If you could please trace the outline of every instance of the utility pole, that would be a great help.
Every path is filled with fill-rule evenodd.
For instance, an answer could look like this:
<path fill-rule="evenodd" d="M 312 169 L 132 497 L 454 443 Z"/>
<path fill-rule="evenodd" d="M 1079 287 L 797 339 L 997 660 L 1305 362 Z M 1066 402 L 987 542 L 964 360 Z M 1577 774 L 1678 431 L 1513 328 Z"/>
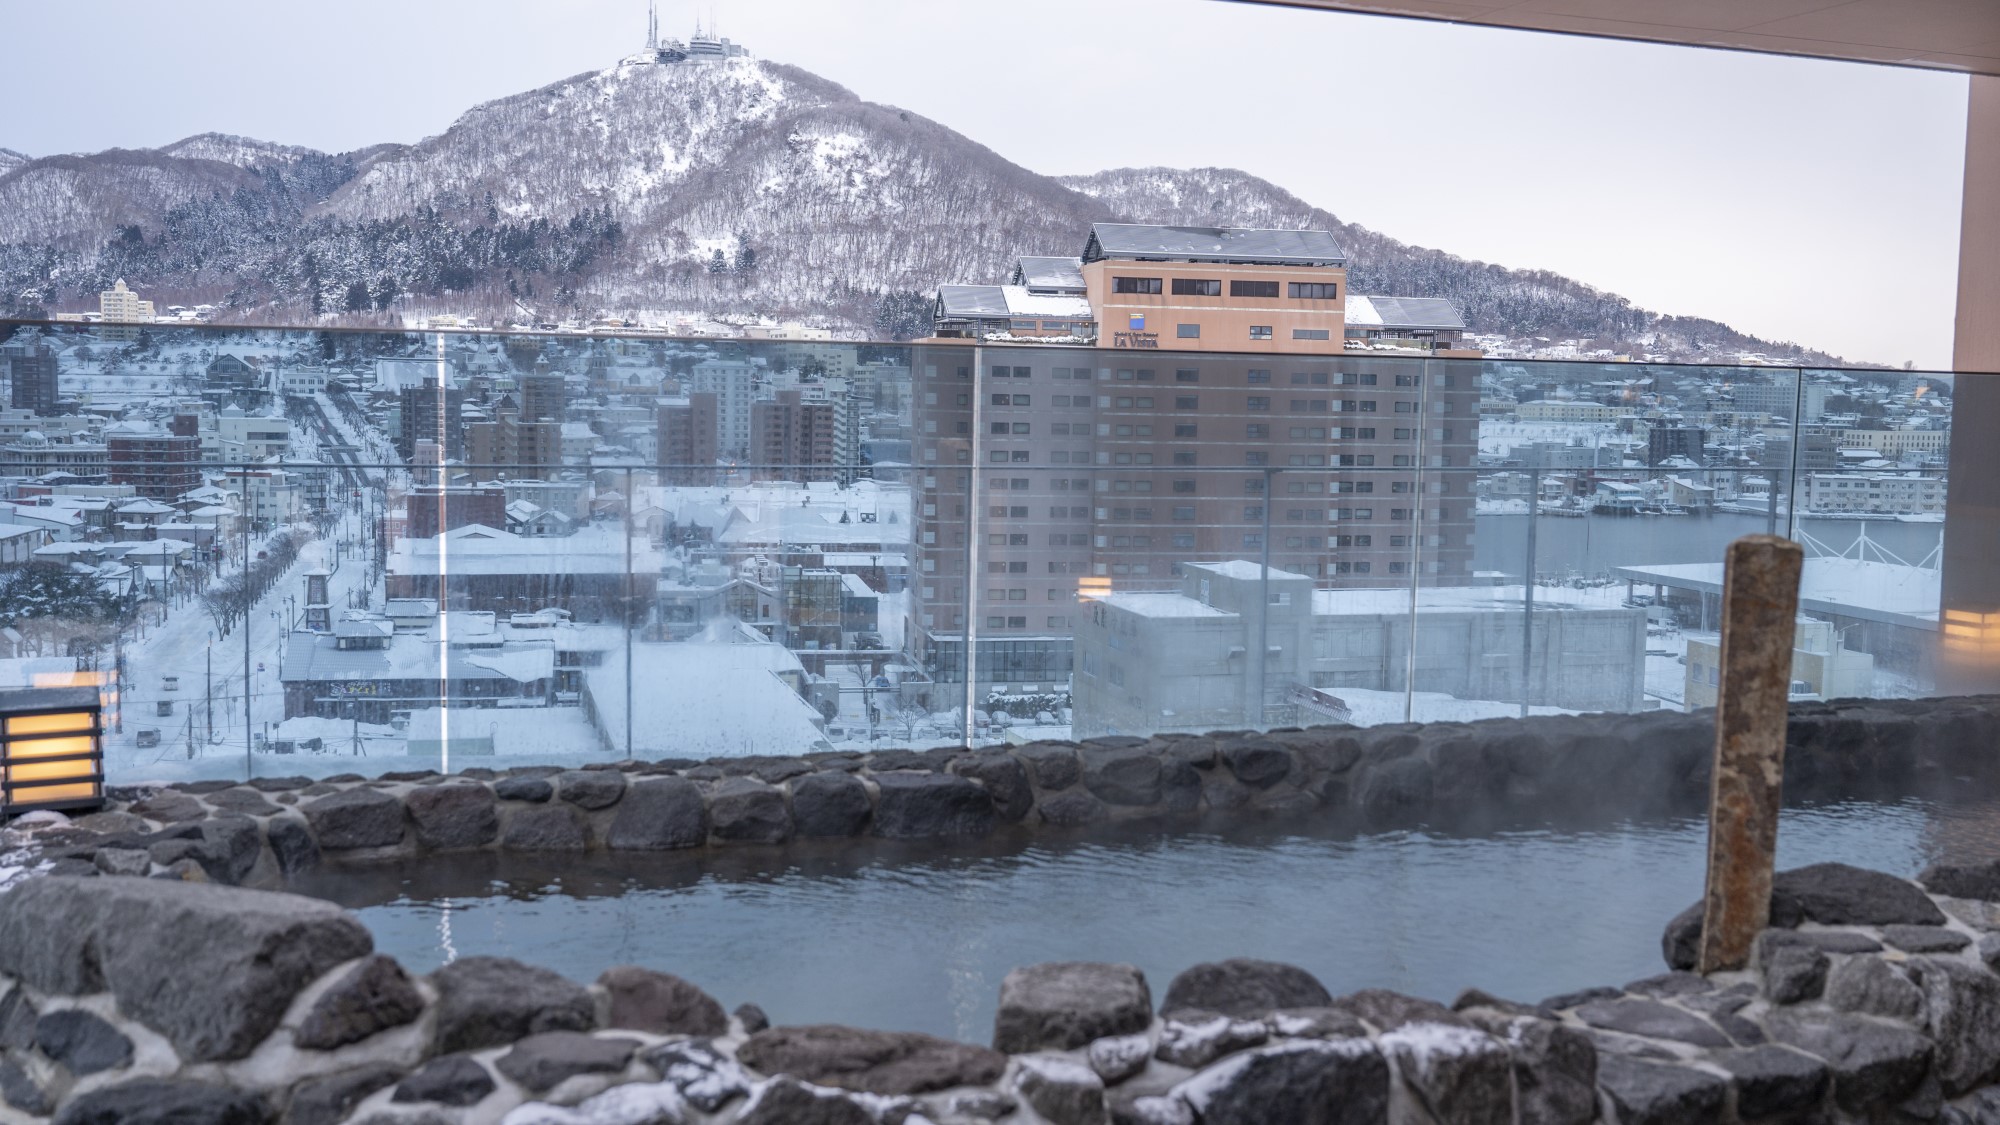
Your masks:
<path fill-rule="evenodd" d="M 1526 554 L 1524 574 L 1521 717 L 1526 718 L 1530 714 L 1531 680 L 1533 661 L 1533 643 L 1532 630 L 1534 605 L 1535 571 L 1537 551 L 1536 540 L 1541 472 L 1538 459 L 1530 468 L 1529 476 L 1528 521 L 1526 536 Z"/>
<path fill-rule="evenodd" d="M 214 739 L 212 643 L 215 634 L 211 631 L 209 645 L 205 653 L 205 705 L 207 740 L 212 743 Z"/>

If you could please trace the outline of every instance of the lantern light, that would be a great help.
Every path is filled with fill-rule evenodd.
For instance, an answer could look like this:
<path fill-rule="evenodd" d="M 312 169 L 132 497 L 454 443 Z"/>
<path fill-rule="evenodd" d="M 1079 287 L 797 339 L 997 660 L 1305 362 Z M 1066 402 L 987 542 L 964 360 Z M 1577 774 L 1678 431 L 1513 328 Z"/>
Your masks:
<path fill-rule="evenodd" d="M 93 809 L 103 806 L 104 786 L 100 692 L 87 686 L 0 691 L 0 817 L 44 809 L 67 810 Z"/>

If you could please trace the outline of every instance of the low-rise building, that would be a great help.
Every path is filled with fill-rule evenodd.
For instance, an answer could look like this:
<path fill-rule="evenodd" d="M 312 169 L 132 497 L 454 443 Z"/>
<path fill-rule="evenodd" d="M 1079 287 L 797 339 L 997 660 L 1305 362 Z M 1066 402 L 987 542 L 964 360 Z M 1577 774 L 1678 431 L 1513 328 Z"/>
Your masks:
<path fill-rule="evenodd" d="M 1941 515 L 1945 512 L 1948 484 L 1946 478 L 1915 473 L 1838 473 L 1817 472 L 1806 474 L 1803 499 L 1805 508 L 1815 513 L 1853 513 L 1895 515 Z"/>
<path fill-rule="evenodd" d="M 1642 707 L 1646 620 L 1643 610 L 1537 599 L 1531 636 L 1524 638 L 1520 587 L 1433 587 L 1422 590 L 1413 614 L 1408 589 L 1317 590 L 1310 576 L 1273 570 L 1266 585 L 1256 562 L 1185 563 L 1178 591 L 1118 592 L 1090 600 L 1075 635 L 1077 666 L 1072 685 L 1076 736 L 1282 725 L 1313 719 L 1345 689 L 1435 692 L 1466 700 L 1501 701 L 1579 710 L 1636 711 Z"/>

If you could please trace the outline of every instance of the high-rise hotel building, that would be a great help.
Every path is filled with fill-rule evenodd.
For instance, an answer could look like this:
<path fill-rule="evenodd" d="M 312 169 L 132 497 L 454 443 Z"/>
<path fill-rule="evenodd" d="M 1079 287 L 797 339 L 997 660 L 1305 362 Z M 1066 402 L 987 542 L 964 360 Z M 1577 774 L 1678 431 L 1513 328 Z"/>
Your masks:
<path fill-rule="evenodd" d="M 915 527 L 909 647 L 940 681 L 963 681 L 966 632 L 976 634 L 976 681 L 1022 689 L 1063 685 L 1071 672 L 1071 633 L 1093 592 L 1179 589 L 1183 563 L 1262 559 L 1332 589 L 1466 583 L 1470 578 L 1478 387 L 1477 353 L 1456 347 L 1465 325 L 1447 300 L 1358 298 L 1346 293 L 1346 259 L 1329 232 L 1095 225 L 1080 258 L 1023 257 L 1007 286 L 941 286 L 935 338 L 917 346 L 913 376 Z"/>

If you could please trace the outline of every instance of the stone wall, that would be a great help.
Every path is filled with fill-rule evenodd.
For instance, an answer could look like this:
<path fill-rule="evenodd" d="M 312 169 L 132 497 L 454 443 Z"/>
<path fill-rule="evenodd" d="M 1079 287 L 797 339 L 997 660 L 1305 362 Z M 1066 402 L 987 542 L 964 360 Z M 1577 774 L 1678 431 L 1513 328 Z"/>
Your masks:
<path fill-rule="evenodd" d="M 583 769 L 533 768 L 430 773 L 202 782 L 114 793 L 109 809 L 35 836 L 36 851 L 60 873 L 171 874 L 232 884 L 277 887 L 288 874 L 325 862 L 364 862 L 455 851 L 648 851 L 865 835 L 905 839 L 963 838 L 1136 818 L 1318 814 L 1352 816 L 1361 824 L 1419 820 L 1471 824 L 1482 818 L 1698 813 L 1707 794 L 1713 714 L 1656 712 L 1427 724 L 1044 742 L 1000 749 L 596 763 Z M 1788 799 L 1946 792 L 1971 780 L 2000 781 L 2000 696 L 1916 701 L 1844 701 L 1793 710 L 1784 782 Z"/>
<path fill-rule="evenodd" d="M 750 1004 L 730 1013 L 692 983 L 646 967 L 613 967 L 588 987 L 515 960 L 468 956 L 419 978 L 374 951 L 367 929 L 336 906 L 287 894 L 167 879 L 51 877 L 27 880 L 0 897 L 0 1121 L 92 1125 L 700 1125 L 1513 1125 L 1671 1125 L 1773 1121 L 1991 1123 L 2000 1111 L 2000 867 L 1932 869 L 1920 884 L 1832 863 L 1780 874 L 1751 969 L 1703 977 L 1684 971 L 1524 1004 L 1470 990 L 1451 1007 L 1380 990 L 1335 997 L 1302 968 L 1239 959 L 1188 967 L 1157 998 L 1139 970 L 1120 964 L 1042 964 L 1015 970 L 1002 982 L 991 1046 L 830 1025 L 774 1027 Z M 1686 913 L 1668 926 L 1662 945 L 1670 964 L 1685 964 L 1699 923 Z"/>

